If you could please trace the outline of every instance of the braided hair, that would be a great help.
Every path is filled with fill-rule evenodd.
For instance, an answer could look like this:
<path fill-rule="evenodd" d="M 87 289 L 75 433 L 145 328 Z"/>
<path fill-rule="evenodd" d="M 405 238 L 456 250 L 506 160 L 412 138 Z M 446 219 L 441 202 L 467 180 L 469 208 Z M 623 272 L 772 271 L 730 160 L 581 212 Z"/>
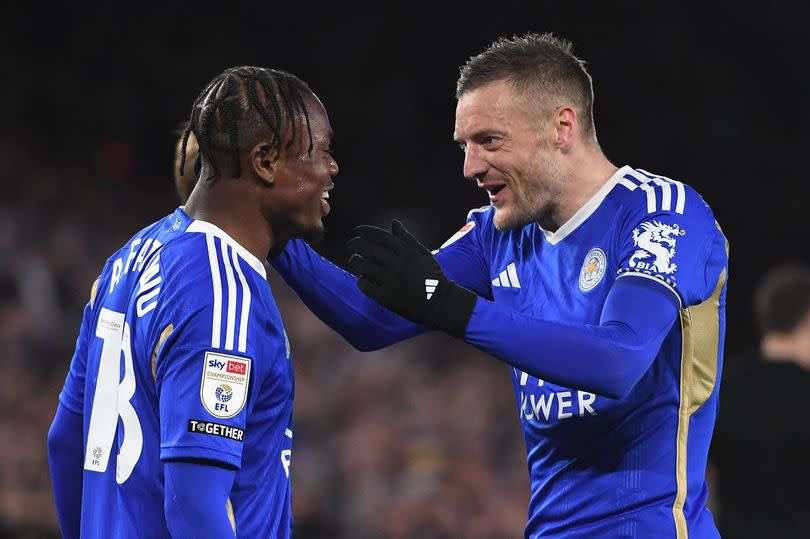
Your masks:
<path fill-rule="evenodd" d="M 309 141 L 307 153 L 312 151 L 313 146 L 309 115 L 304 99 L 315 95 L 308 85 L 296 76 L 280 70 L 249 66 L 241 66 L 228 69 L 213 79 L 194 101 L 189 122 L 183 134 L 179 173 L 183 174 L 186 158 L 186 148 L 191 132 L 195 135 L 201 156 L 214 169 L 212 178 L 219 175 L 217 156 L 230 165 L 234 177 L 241 176 L 240 153 L 240 144 L 254 140 L 257 135 L 269 129 L 271 144 L 277 155 L 293 146 L 301 133 L 297 131 L 305 126 Z"/>

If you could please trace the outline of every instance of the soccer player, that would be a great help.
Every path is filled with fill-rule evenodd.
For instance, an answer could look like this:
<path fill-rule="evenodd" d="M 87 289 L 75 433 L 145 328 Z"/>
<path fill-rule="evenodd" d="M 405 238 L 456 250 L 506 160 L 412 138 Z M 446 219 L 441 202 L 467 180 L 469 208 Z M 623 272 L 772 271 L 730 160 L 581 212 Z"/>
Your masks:
<path fill-rule="evenodd" d="M 289 537 L 291 532 L 289 479 L 292 439 L 293 372 L 286 334 L 261 261 L 292 238 L 321 235 L 337 165 L 331 154 L 331 127 L 324 107 L 305 82 L 286 72 L 245 66 L 229 69 L 212 80 L 195 101 L 186 135 L 194 134 L 200 149 L 200 179 L 185 206 L 139 232 L 109 259 L 94 287 L 84 314 L 75 352 L 47 443 L 60 526 L 65 537 L 235 537 Z"/>
<path fill-rule="evenodd" d="M 508 364 L 526 442 L 531 489 L 525 537 L 642 538 L 710 538 L 719 536 L 706 502 L 705 465 L 717 409 L 724 337 L 728 245 L 707 203 L 688 185 L 632 166 L 614 166 L 600 149 L 593 120 L 592 80 L 570 43 L 548 34 L 528 36 L 499 40 L 463 65 L 457 87 L 455 137 L 464 153 L 464 175 L 488 193 L 490 205 L 470 212 L 466 224 L 433 255 L 394 220 L 391 231 L 364 225 L 350 241 L 350 266 L 359 280 L 318 256 L 302 242 L 292 242 L 271 263 L 313 311 L 360 350 L 377 349 L 432 328 L 461 338 Z"/>

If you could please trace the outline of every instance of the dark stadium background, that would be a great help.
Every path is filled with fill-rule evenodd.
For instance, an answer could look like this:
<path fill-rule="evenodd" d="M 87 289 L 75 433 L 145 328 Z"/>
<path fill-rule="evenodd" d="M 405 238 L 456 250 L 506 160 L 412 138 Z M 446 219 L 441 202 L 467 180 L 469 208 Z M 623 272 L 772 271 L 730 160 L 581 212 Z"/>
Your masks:
<path fill-rule="evenodd" d="M 613 162 L 644 168 L 692 184 L 712 207 L 731 244 L 726 363 L 757 344 L 751 312 L 751 291 L 762 272 L 778 262 L 807 262 L 810 243 L 805 239 L 810 78 L 803 53 L 810 27 L 810 4 L 802 2 L 759 3 L 749 10 L 721 5 L 606 2 L 455 4 L 455 13 L 440 4 L 367 5 L 361 10 L 342 3 L 186 4 L 151 10 L 138 5 L 44 6 L 4 14 L 0 53 L 0 363 L 0 536 L 47 537 L 56 533 L 45 456 L 45 436 L 69 361 L 83 303 L 106 257 L 139 228 L 177 206 L 170 174 L 177 128 L 204 84 L 224 68 L 243 63 L 287 69 L 306 79 L 325 104 L 336 132 L 336 152 L 341 169 L 333 194 L 328 237 L 318 250 L 343 265 L 352 226 L 363 223 L 386 224 L 396 215 L 429 246 L 437 246 L 462 224 L 468 209 L 486 204 L 485 196 L 461 177 L 462 154 L 451 140 L 458 66 L 498 36 L 549 30 L 572 40 L 594 77 L 596 126 L 602 147 Z M 528 492 L 521 434 L 505 367 L 471 348 L 434 334 L 380 352 L 360 355 L 316 321 L 276 279 L 274 287 L 291 335 L 297 375 L 296 439 L 293 457 L 294 505 L 301 537 L 513 537 L 521 534 Z"/>

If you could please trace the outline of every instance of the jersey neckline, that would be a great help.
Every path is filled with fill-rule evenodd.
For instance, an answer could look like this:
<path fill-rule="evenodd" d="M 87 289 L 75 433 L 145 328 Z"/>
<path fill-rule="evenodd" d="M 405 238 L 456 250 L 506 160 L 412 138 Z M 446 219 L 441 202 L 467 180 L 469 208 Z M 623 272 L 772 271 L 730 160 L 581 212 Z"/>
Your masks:
<path fill-rule="evenodd" d="M 632 167 L 626 165 L 619 168 L 592 197 L 567 221 L 554 232 L 543 229 L 539 224 L 537 225 L 544 235 L 549 244 L 554 245 L 558 243 L 574 231 L 591 216 L 624 175 L 633 171 Z"/>
<path fill-rule="evenodd" d="M 261 261 L 224 231 L 212 223 L 194 218 L 186 230 L 186 232 L 197 232 L 209 234 L 218 237 L 223 241 L 230 245 L 250 266 L 266 280 L 267 278 L 266 270 Z M 184 211 L 182 206 L 180 211 Z"/>

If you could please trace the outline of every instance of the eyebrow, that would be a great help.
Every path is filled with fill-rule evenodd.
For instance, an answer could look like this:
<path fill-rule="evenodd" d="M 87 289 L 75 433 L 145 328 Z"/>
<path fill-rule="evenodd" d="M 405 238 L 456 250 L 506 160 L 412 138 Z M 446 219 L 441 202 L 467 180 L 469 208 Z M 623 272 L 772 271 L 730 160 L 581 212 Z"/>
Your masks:
<path fill-rule="evenodd" d="M 472 133 L 468 138 L 468 140 L 473 140 L 479 139 L 483 137 L 493 135 L 493 134 L 504 135 L 503 131 L 495 129 L 482 129 Z M 461 144 L 465 142 L 465 139 L 460 138 L 454 133 L 454 138 L 453 140 L 457 143 Z"/>

